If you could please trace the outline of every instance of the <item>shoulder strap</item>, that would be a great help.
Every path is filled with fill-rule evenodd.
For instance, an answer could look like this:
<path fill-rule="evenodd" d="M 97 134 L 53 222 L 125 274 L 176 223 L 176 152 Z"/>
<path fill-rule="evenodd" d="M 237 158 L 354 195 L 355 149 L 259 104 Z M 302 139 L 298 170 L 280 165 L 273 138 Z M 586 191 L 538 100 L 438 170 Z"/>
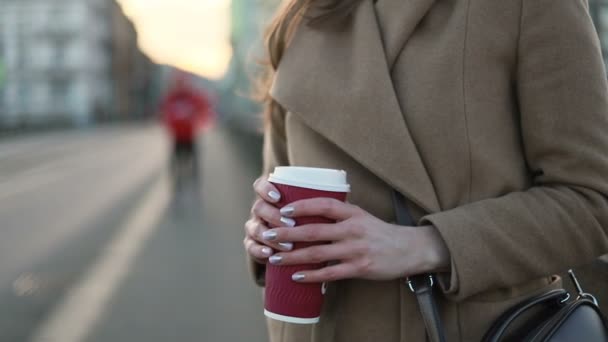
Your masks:
<path fill-rule="evenodd" d="M 410 290 L 416 295 L 420 310 L 426 329 L 428 337 L 430 342 L 445 342 L 444 332 L 437 306 L 432 292 L 432 288 L 434 284 L 434 279 L 433 275 L 427 274 L 408 277 L 406 283 Z M 393 190 L 393 202 L 395 210 L 396 220 L 397 224 L 407 226 L 416 226 L 416 225 L 407 206 L 406 198 L 400 193 Z"/>

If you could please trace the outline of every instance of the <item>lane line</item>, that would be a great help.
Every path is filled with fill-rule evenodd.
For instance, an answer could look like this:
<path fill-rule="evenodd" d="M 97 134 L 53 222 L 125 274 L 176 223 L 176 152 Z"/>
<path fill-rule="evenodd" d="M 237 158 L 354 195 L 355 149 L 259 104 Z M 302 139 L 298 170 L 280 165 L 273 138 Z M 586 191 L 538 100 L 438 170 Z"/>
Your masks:
<path fill-rule="evenodd" d="M 167 177 L 163 175 L 153 186 L 151 190 L 125 222 L 122 228 L 108 245 L 98 259 L 84 276 L 67 294 L 59 304 L 39 327 L 30 342 L 82 342 L 87 338 L 107 309 L 107 304 L 123 281 L 139 253 L 149 237 L 153 234 L 169 203 L 169 186 Z"/>

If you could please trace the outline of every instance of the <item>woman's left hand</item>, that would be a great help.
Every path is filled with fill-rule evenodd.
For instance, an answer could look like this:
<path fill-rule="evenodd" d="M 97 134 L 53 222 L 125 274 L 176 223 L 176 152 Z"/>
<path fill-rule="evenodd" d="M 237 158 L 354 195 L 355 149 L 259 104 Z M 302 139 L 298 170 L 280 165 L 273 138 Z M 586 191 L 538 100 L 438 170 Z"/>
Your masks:
<path fill-rule="evenodd" d="M 387 280 L 444 269 L 448 267 L 450 258 L 448 249 L 436 228 L 432 226 L 414 227 L 407 227 L 386 223 L 358 207 L 350 204 L 327 198 L 316 198 L 295 202 L 281 209 L 281 214 L 286 217 L 321 216 L 338 221 L 334 224 L 312 224 L 299 226 L 295 228 L 275 228 L 264 232 L 263 239 L 274 242 L 293 242 L 312 241 L 333 243 L 317 245 L 288 252 L 279 252 L 268 260 L 275 265 L 288 265 L 318 263 L 333 261 L 340 262 L 317 270 L 304 271 L 296 273 L 291 277 L 297 282 L 324 282 L 342 279 L 359 278 L 374 280 Z"/>

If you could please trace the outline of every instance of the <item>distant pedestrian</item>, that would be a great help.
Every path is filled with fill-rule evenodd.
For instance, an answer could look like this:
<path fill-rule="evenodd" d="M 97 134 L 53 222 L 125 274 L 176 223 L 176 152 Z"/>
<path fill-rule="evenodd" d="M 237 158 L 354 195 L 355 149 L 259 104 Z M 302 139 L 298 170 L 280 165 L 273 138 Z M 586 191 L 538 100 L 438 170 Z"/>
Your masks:
<path fill-rule="evenodd" d="M 180 164 L 187 162 L 195 166 L 197 162 L 197 138 L 202 129 L 209 125 L 215 113 L 205 92 L 192 86 L 185 75 L 179 75 L 170 89 L 167 94 L 161 105 L 161 111 L 163 116 L 163 120 L 172 137 L 174 150 L 173 155 L 175 163 Z"/>
<path fill-rule="evenodd" d="M 257 283 L 264 286 L 266 262 L 284 267 L 329 262 L 327 267 L 292 274 L 294 283 L 327 283 L 324 310 L 317 325 L 305 325 L 268 320 L 271 342 L 425 342 L 427 333 L 415 297 L 403 283 L 403 277 L 433 272 L 442 321 L 449 341 L 480 341 L 493 322 L 510 307 L 547 290 L 563 287 L 558 272 L 591 262 L 608 251 L 608 89 L 600 44 L 585 0 L 495 0 L 469 1 L 401 0 L 287 0 L 267 39 L 272 69 L 268 90 L 263 176 L 253 185 L 258 198 L 253 207 L 244 242 Z M 322 167 L 347 171 L 352 189 L 347 203 L 328 199 L 302 200 L 276 209 L 282 195 L 267 179 L 276 166 Z M 404 195 L 415 224 L 398 225 L 393 196 L 395 190 Z M 326 216 L 337 223 L 294 226 L 300 218 Z M 293 250 L 293 246 L 309 246 L 308 242 L 332 242 Z"/>

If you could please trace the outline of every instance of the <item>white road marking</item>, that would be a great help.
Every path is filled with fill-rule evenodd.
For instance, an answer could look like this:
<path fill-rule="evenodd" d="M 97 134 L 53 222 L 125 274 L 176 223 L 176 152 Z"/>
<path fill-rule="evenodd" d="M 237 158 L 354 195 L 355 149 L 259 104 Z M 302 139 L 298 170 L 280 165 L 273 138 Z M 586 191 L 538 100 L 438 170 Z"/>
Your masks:
<path fill-rule="evenodd" d="M 106 305 L 124 279 L 147 239 L 155 230 L 169 203 L 169 185 L 166 177 L 161 177 L 134 211 L 98 259 L 80 281 L 69 291 L 65 297 L 36 331 L 31 342 L 80 342 L 86 339 L 106 310 Z"/>

